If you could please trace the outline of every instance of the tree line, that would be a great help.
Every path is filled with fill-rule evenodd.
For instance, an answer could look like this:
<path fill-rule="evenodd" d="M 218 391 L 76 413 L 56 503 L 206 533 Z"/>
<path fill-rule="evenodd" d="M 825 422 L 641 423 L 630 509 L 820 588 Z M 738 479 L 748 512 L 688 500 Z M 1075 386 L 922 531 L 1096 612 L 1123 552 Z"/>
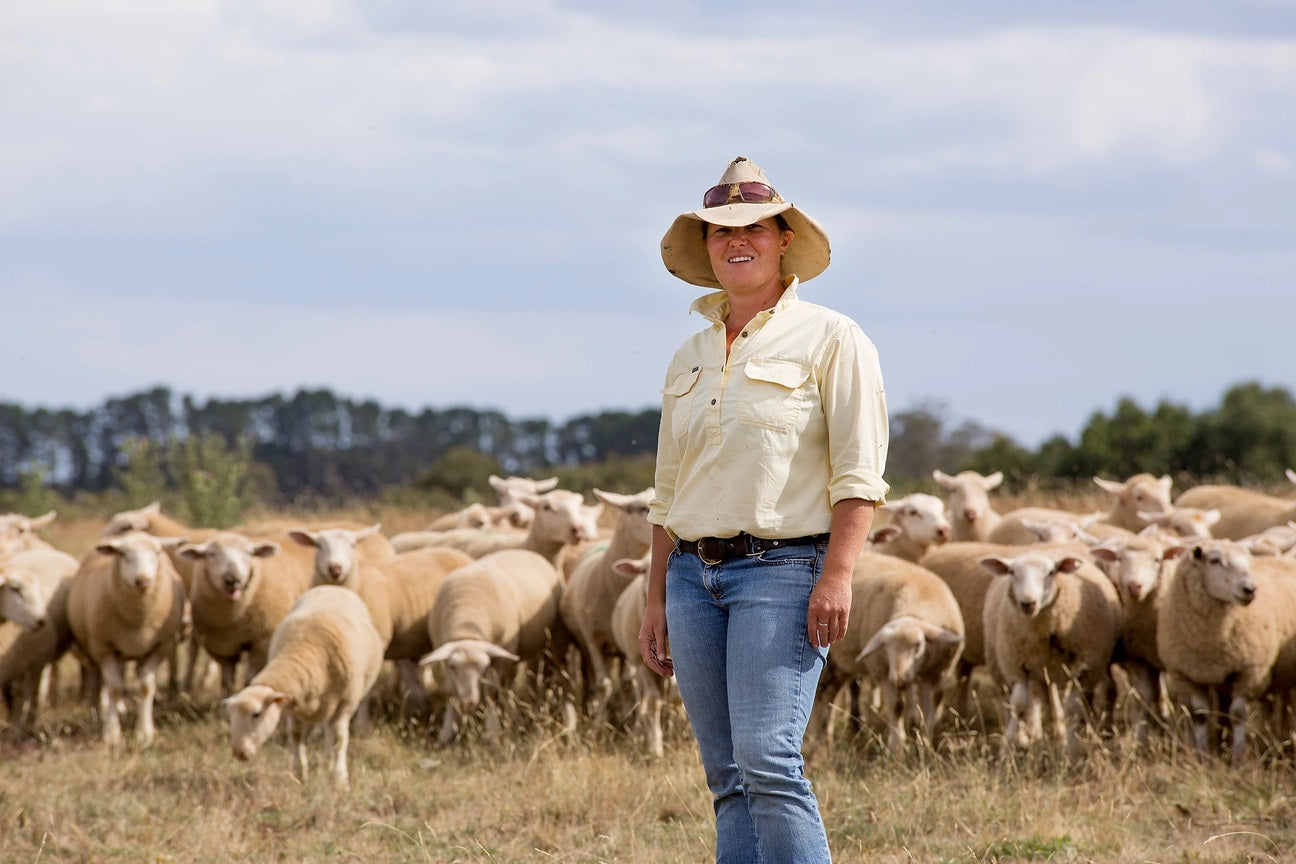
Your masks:
<path fill-rule="evenodd" d="M 244 400 L 211 399 L 203 402 L 161 386 L 109 400 L 89 410 L 30 408 L 0 402 L 0 489 L 14 490 L 36 482 L 63 495 L 121 490 L 156 472 L 150 483 L 177 488 L 181 471 L 199 476 L 223 473 L 242 463 L 258 497 L 268 504 L 290 504 L 308 500 L 370 500 L 396 490 L 433 492 L 458 500 L 485 492 L 484 478 L 491 473 L 563 476 L 572 488 L 649 486 L 659 418 L 657 408 L 584 414 L 558 423 L 545 418 L 511 419 L 499 411 L 462 407 L 411 411 L 345 398 L 325 388 Z M 899 491 L 924 487 L 933 469 L 1004 471 L 1010 486 L 1027 482 L 1085 482 L 1094 474 L 1117 478 L 1144 471 L 1174 476 L 1179 487 L 1209 480 L 1262 486 L 1282 482 L 1284 468 L 1296 467 L 1296 402 L 1287 389 L 1247 381 L 1227 389 L 1216 407 L 1197 412 L 1168 400 L 1148 409 L 1121 397 L 1113 410 L 1094 413 L 1074 441 L 1059 435 L 1032 449 L 975 420 L 953 424 L 939 403 L 892 413 L 888 481 Z"/>

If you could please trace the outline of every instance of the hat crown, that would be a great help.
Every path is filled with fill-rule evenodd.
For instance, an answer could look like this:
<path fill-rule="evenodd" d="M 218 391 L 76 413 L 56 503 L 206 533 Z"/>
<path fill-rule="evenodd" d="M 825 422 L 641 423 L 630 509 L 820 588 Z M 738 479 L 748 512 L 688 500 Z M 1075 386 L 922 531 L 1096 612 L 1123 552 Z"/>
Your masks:
<path fill-rule="evenodd" d="M 748 182 L 759 182 L 772 186 L 761 168 L 745 156 L 738 156 L 728 165 L 720 180 L 718 185 Z"/>

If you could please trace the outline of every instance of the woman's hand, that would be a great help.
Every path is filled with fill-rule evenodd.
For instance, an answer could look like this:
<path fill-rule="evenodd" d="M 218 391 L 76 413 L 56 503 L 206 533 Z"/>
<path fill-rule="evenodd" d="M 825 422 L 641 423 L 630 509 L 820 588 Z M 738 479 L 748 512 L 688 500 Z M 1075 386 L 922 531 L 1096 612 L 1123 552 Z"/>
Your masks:
<path fill-rule="evenodd" d="M 807 632 L 811 643 L 820 648 L 827 648 L 831 643 L 839 641 L 845 636 L 849 621 L 852 596 L 850 570 L 843 573 L 825 573 L 811 593 L 807 613 Z"/>
<path fill-rule="evenodd" d="M 650 605 L 646 610 L 638 639 L 638 643 L 643 661 L 648 668 L 665 677 L 673 676 L 673 662 L 666 651 L 666 618 L 664 606 Z"/>

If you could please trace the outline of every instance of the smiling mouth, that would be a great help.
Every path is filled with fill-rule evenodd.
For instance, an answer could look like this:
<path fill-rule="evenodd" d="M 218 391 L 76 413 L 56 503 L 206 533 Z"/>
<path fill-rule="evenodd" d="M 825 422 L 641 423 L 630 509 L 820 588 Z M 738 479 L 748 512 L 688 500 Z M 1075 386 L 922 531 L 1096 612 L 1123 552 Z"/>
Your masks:
<path fill-rule="evenodd" d="M 738 263 L 744 263 L 752 261 L 754 259 L 750 256 L 738 256 L 727 259 L 729 263 L 733 264 Z"/>

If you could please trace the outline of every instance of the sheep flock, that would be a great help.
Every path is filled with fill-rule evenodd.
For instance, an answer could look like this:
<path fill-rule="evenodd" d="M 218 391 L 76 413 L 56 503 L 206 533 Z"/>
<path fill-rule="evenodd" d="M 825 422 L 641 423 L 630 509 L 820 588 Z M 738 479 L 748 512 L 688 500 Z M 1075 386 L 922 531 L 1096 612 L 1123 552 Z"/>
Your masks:
<path fill-rule="evenodd" d="M 41 538 L 57 515 L 0 514 L 0 687 L 5 703 L 3 735 L 46 741 L 58 732 L 42 726 L 41 708 L 75 691 L 105 747 L 148 747 L 155 737 L 154 702 L 178 699 L 229 724 L 231 758 L 249 759 L 265 748 L 287 752 L 295 776 L 306 777 L 308 734 L 323 732 L 329 775 L 346 787 L 348 739 L 368 734 L 375 722 L 404 724 L 430 749 L 461 746 L 467 735 L 486 744 L 529 723 L 561 742 L 612 732 L 648 759 L 663 753 L 663 723 L 684 730 L 688 721 L 670 682 L 646 672 L 634 651 L 649 555 L 648 490 L 593 491 L 593 504 L 549 479 L 491 477 L 500 503 L 430 517 L 424 530 L 387 536 L 378 522 L 251 523 L 220 531 L 169 519 L 157 504 L 111 515 L 89 553 L 77 560 Z M 1110 505 L 1087 513 L 1033 506 L 997 511 L 994 497 L 1004 475 L 934 471 L 932 487 L 944 496 L 915 493 L 885 503 L 854 572 L 854 605 L 847 637 L 831 649 L 807 735 L 807 753 L 848 741 L 841 731 L 873 730 L 891 759 L 915 748 L 939 747 L 946 734 L 984 734 L 1004 755 L 1050 748 L 1074 761 L 1095 747 L 1138 753 L 1153 736 L 1166 736 L 1201 759 L 1244 760 L 1296 751 L 1296 488 L 1276 495 L 1212 484 L 1173 494 L 1170 477 L 1093 478 Z"/>

